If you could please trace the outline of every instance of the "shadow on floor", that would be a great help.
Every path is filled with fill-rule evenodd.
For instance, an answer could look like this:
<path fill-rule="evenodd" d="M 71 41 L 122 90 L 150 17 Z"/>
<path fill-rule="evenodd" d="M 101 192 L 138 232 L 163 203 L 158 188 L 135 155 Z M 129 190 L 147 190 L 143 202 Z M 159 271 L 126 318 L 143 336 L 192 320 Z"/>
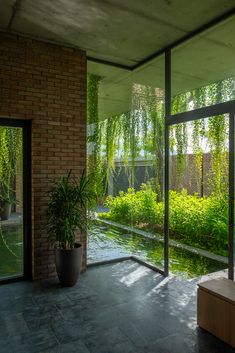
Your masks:
<path fill-rule="evenodd" d="M 135 262 L 129 260 L 124 262 L 90 268 L 80 279 L 76 286 L 71 288 L 62 288 L 56 279 L 34 282 L 22 282 L 0 286 L 0 353 L 20 353 L 35 352 L 52 353 L 58 352 L 74 353 L 211 353 L 231 353 L 235 351 L 211 335 L 199 329 L 196 324 L 196 281 L 184 281 L 175 277 L 165 278 L 161 275 Z"/>

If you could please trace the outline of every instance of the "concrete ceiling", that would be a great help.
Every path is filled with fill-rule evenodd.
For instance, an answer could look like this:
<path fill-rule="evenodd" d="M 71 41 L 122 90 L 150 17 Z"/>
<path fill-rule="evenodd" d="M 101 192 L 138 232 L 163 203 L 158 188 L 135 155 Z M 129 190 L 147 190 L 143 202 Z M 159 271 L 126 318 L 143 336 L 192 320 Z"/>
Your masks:
<path fill-rule="evenodd" d="M 37 38 L 74 46 L 86 50 L 88 57 L 107 61 L 128 67 L 134 66 L 153 53 L 158 51 L 208 22 L 233 8 L 235 4 L 233 0 L 209 0 L 199 1 L 175 0 L 117 0 L 0 0 L 0 28 Z M 173 58 L 173 92 L 176 93 L 200 86 L 212 81 L 234 75 L 233 55 L 235 54 L 235 20 L 232 19 L 175 50 Z M 164 84 L 164 60 L 161 56 L 133 72 L 93 61 L 88 61 L 88 71 L 101 76 L 99 108 L 101 119 L 128 110 L 131 103 L 131 88 L 133 82 L 163 88 Z"/>

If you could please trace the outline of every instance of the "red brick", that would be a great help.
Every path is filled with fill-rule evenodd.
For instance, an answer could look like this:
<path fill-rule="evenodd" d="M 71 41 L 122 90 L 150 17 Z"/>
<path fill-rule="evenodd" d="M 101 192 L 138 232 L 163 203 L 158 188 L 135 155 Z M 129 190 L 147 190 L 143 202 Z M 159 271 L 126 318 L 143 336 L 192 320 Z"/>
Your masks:
<path fill-rule="evenodd" d="M 32 119 L 32 237 L 33 241 L 32 248 L 32 259 L 33 278 L 46 278 L 55 274 L 54 259 L 54 252 L 49 243 L 45 229 L 45 212 L 48 201 L 47 191 L 52 183 L 72 168 L 78 177 L 86 165 L 86 54 L 82 51 L 61 46 L 24 38 L 10 34 L 0 33 L 0 116 L 18 119 Z M 78 238 L 86 249 L 86 236 L 77 235 Z M 86 267 L 86 254 L 84 250 L 83 267 L 83 272 Z"/>

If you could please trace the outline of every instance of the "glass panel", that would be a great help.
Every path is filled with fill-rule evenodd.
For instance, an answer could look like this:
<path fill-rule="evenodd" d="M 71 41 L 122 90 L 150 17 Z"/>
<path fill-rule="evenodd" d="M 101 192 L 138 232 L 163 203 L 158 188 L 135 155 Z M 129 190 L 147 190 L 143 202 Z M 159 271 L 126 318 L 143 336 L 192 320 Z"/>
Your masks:
<path fill-rule="evenodd" d="M 133 255 L 163 270 L 164 264 L 164 239 L 163 234 L 164 212 L 163 178 L 164 144 L 164 56 L 133 74 L 121 74 L 114 84 L 107 83 L 107 79 L 100 80 L 99 90 L 99 119 L 97 123 L 98 129 L 90 124 L 88 129 L 89 133 L 88 143 L 90 156 L 99 150 L 100 172 L 102 176 L 102 194 L 97 212 L 97 216 L 99 220 L 89 234 L 89 243 L 88 258 L 90 262 Z M 100 148 L 94 148 L 94 131 L 98 131 L 99 138 Z"/>
<path fill-rule="evenodd" d="M 22 146 L 22 129 L 9 127 L 0 126 L 0 219 L 0 260 L 0 279 L 3 279 L 11 277 L 23 275 L 23 181 Z"/>
<path fill-rule="evenodd" d="M 172 51 L 172 114 L 177 113 L 228 101 L 235 99 L 235 67 L 234 63 L 235 45 L 234 29 L 235 23 L 235 16 L 185 43 Z"/>
<path fill-rule="evenodd" d="M 232 200 L 230 200 L 232 207 L 232 214 L 231 212 L 232 217 L 231 222 L 232 228 L 233 248 L 233 262 L 234 260 L 233 267 L 233 271 L 231 271 L 232 275 L 231 278 L 233 277 L 235 281 L 235 233 L 235 147 L 235 115 L 234 113 L 230 115 L 230 129 L 231 127 L 230 140 L 231 138 L 230 144 L 232 148 L 231 159 L 233 161 L 231 162 L 233 169 L 233 174 L 230 181 L 231 185 L 231 191 Z"/>
<path fill-rule="evenodd" d="M 213 117 L 175 125 L 171 126 L 170 135 L 170 184 L 169 207 L 170 243 L 170 271 L 183 274 L 187 277 L 195 277 L 228 268 L 228 175 L 229 155 L 228 151 L 229 125 L 229 117 L 225 115 Z"/>

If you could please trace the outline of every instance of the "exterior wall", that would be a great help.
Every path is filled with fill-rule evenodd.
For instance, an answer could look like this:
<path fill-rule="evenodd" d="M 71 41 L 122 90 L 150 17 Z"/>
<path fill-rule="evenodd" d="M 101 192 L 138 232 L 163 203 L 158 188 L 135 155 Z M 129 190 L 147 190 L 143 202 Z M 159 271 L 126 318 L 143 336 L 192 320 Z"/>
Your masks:
<path fill-rule="evenodd" d="M 211 170 L 211 157 L 208 153 L 203 155 L 203 168 L 202 179 L 200 175 L 198 168 L 196 164 L 196 159 L 193 154 L 189 154 L 185 156 L 185 166 L 182 174 L 180 175 L 177 168 L 177 156 L 172 156 L 170 160 L 170 188 L 177 191 L 181 191 L 182 189 L 186 189 L 190 195 L 191 194 L 197 193 L 201 196 L 208 196 L 211 192 L 210 187 L 208 183 L 208 179 L 210 175 Z"/>
<path fill-rule="evenodd" d="M 86 164 L 86 57 L 85 52 L 79 50 L 28 39 L 13 35 L 0 33 L 0 117 L 19 119 L 28 119 L 32 121 L 32 241 L 33 247 L 32 251 L 33 279 L 48 277 L 55 274 L 54 261 L 54 251 L 49 247 L 45 225 L 45 212 L 48 201 L 47 193 L 51 184 L 62 175 L 66 174 L 71 168 L 76 176 L 80 175 Z M 86 235 L 79 236 L 85 248 L 83 262 L 83 270 L 86 266 Z"/>
<path fill-rule="evenodd" d="M 185 156 L 185 167 L 182 175 L 179 175 L 177 168 L 177 156 L 175 155 L 170 157 L 170 189 L 175 190 L 180 192 L 183 188 L 187 190 L 189 194 L 193 194 L 197 193 L 201 196 L 208 196 L 211 194 L 212 190 L 210 179 L 212 175 L 212 165 L 211 156 L 208 152 L 203 155 L 203 170 L 201 178 L 196 164 L 196 160 L 194 154 L 189 154 Z M 129 182 L 127 173 L 125 168 L 121 162 L 115 162 L 115 169 L 114 178 L 112 175 L 109 180 L 109 185 L 108 194 L 115 196 L 119 195 L 119 191 L 124 191 L 126 192 L 129 187 Z M 142 183 L 145 183 L 154 177 L 154 169 L 149 161 L 140 160 L 135 162 L 136 169 L 135 170 L 135 182 L 133 187 L 137 190 L 139 190 Z M 228 170 L 225 170 L 225 177 L 228 181 Z M 147 167 L 147 174 L 146 171 L 146 165 Z"/>

